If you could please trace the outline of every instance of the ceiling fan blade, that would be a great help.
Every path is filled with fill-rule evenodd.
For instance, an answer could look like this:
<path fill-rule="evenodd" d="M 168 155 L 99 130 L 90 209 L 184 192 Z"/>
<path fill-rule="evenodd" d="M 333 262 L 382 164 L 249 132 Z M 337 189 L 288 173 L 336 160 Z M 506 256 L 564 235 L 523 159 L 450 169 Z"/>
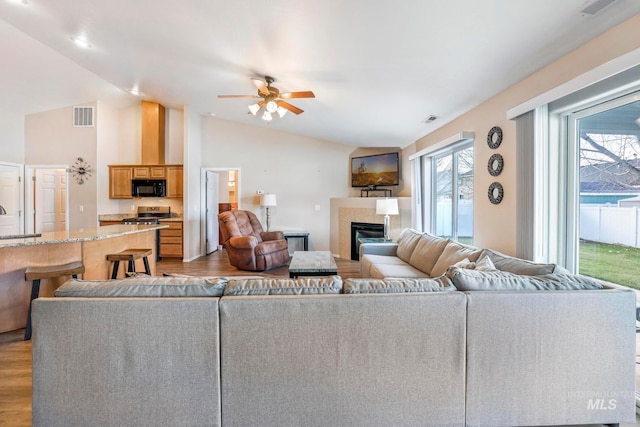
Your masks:
<path fill-rule="evenodd" d="M 218 98 L 261 98 L 261 97 L 254 95 L 218 95 Z"/>
<path fill-rule="evenodd" d="M 258 89 L 259 93 L 265 95 L 269 95 L 270 93 L 267 87 L 267 85 L 263 80 L 255 78 L 250 79 Z"/>
<path fill-rule="evenodd" d="M 300 114 L 304 112 L 303 110 L 295 106 L 284 101 L 278 100 L 276 102 L 278 106 L 282 107 L 295 114 Z"/>
<path fill-rule="evenodd" d="M 304 98 L 315 98 L 315 94 L 311 91 L 298 91 L 300 92 L 295 92 L 282 93 L 278 96 L 283 99 Z"/>

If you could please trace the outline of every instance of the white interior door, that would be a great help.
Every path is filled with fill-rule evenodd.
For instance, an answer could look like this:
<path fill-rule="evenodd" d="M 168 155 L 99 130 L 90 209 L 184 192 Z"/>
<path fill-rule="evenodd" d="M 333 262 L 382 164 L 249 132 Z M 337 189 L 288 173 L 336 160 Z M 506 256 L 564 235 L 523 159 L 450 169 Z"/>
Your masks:
<path fill-rule="evenodd" d="M 66 169 L 36 169 L 35 174 L 35 233 L 54 231 L 66 230 Z"/>
<path fill-rule="evenodd" d="M 8 165 L 0 164 L 0 204 L 6 211 L 6 215 L 0 215 L 0 235 L 9 235 L 20 234 L 23 232 L 22 221 L 22 212 L 20 204 L 21 182 L 21 166 L 15 165 Z"/>
<path fill-rule="evenodd" d="M 216 172 L 206 171 L 206 253 L 209 254 L 216 250 L 219 243 L 219 226 L 217 217 L 218 215 L 219 193 L 219 177 Z"/>

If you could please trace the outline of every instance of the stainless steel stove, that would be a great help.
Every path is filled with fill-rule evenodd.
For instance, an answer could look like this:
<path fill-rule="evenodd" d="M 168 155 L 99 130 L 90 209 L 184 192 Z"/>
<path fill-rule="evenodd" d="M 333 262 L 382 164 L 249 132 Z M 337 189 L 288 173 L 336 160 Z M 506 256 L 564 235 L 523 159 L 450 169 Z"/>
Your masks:
<path fill-rule="evenodd" d="M 159 224 L 159 218 L 155 217 L 137 217 L 133 218 L 126 218 L 122 220 L 123 224 L 137 224 L 135 225 L 144 224 Z"/>
<path fill-rule="evenodd" d="M 138 216 L 136 217 L 123 219 L 123 224 L 137 225 L 144 224 L 159 224 L 161 218 L 170 218 L 171 216 L 170 207 L 166 206 L 138 206 Z M 160 235 L 159 230 L 156 230 L 156 261 L 160 261 Z"/>
<path fill-rule="evenodd" d="M 171 218 L 171 211 L 169 206 L 138 206 L 138 218 Z"/>

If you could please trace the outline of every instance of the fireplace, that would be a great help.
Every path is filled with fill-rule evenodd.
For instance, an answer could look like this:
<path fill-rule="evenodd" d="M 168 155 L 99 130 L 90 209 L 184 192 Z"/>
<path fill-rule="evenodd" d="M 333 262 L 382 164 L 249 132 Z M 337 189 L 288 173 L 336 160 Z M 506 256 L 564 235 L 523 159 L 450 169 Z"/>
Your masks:
<path fill-rule="evenodd" d="M 360 239 L 367 238 L 380 238 L 384 237 L 384 225 L 382 224 L 371 223 L 351 222 L 351 260 L 359 260 L 359 253 Z"/>

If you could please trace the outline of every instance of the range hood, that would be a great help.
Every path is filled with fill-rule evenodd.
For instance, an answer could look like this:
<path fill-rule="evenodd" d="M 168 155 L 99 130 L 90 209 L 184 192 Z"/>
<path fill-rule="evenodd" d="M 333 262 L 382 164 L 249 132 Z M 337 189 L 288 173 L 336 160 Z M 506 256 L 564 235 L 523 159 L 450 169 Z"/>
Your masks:
<path fill-rule="evenodd" d="M 158 103 L 146 101 L 142 101 L 142 118 L 141 163 L 144 165 L 160 165 L 165 163 L 165 108 Z"/>

